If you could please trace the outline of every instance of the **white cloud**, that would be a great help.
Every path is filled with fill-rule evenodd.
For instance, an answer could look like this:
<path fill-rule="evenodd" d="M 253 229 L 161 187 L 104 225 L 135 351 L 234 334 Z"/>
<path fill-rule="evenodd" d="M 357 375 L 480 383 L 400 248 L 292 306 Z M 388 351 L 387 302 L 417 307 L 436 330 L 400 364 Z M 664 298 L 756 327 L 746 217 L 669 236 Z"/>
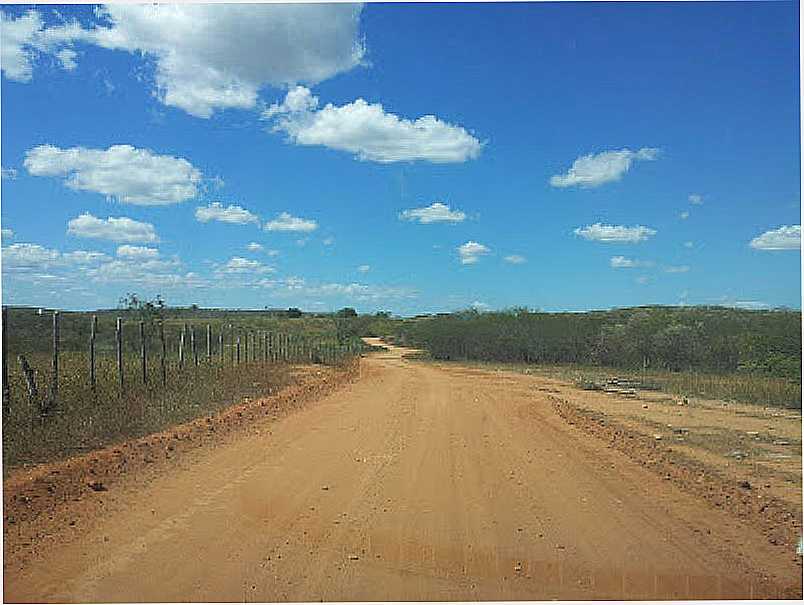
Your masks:
<path fill-rule="evenodd" d="M 263 119 L 270 119 L 278 115 L 291 113 L 306 112 L 315 110 L 318 105 L 318 97 L 314 96 L 309 89 L 303 86 L 296 86 L 288 91 L 284 100 L 282 103 L 274 103 L 261 113 Z"/>
<path fill-rule="evenodd" d="M 46 268 L 58 263 L 60 259 L 60 254 L 57 250 L 49 249 L 37 244 L 25 243 L 16 243 L 2 249 L 2 263 L 5 268 Z"/>
<path fill-rule="evenodd" d="M 643 241 L 656 234 L 656 230 L 643 226 L 636 226 L 632 227 L 609 225 L 598 223 L 574 229 L 575 234 L 591 241 L 598 241 L 606 243 L 637 243 Z"/>
<path fill-rule="evenodd" d="M 156 5 L 112 4 L 96 11 L 96 22 L 86 29 L 75 22 L 54 26 L 44 25 L 39 13 L 34 10 L 17 19 L 2 17 L 2 67 L 6 77 L 23 82 L 31 80 L 36 55 L 53 53 L 65 69 L 74 69 L 76 54 L 71 47 L 77 41 L 151 57 L 155 62 L 154 93 L 162 103 L 179 108 L 195 116 L 208 118 L 217 110 L 229 108 L 249 109 L 256 106 L 259 89 L 266 85 L 285 87 L 301 82 L 314 84 L 361 64 L 365 51 L 359 37 L 360 4 L 172 4 Z"/>
<path fill-rule="evenodd" d="M 100 263 L 109 260 L 108 256 L 102 252 L 80 250 L 62 253 L 57 250 L 46 248 L 38 244 L 26 243 L 18 243 L 2 248 L 2 260 L 5 268 L 26 270 L 27 269 L 46 269 L 59 267 L 63 268 L 76 266 L 81 267 Z"/>
<path fill-rule="evenodd" d="M 450 222 L 455 223 L 464 221 L 466 217 L 464 212 L 457 210 L 451 210 L 449 206 L 441 202 L 435 202 L 428 206 L 404 210 L 400 215 L 400 220 L 417 221 L 423 224 L 428 224 L 438 222 Z"/>
<path fill-rule="evenodd" d="M 363 265 L 358 266 L 357 270 L 362 273 L 366 273 L 370 271 L 371 268 L 370 265 L 365 264 Z"/>
<path fill-rule="evenodd" d="M 293 276 L 282 279 L 262 279 L 256 285 L 271 290 L 274 295 L 297 298 L 301 296 L 330 297 L 361 302 L 372 302 L 416 298 L 417 291 L 404 287 L 377 285 L 369 285 L 357 283 L 327 283 L 315 285 L 309 284 L 301 277 Z"/>
<path fill-rule="evenodd" d="M 69 48 L 64 48 L 55 53 L 63 69 L 67 71 L 72 71 L 78 66 L 74 59 L 77 57 L 77 53 L 73 50 Z"/>
<path fill-rule="evenodd" d="M 133 260 L 146 260 L 158 258 L 159 254 L 158 249 L 152 248 L 145 246 L 135 246 L 126 244 L 118 247 L 116 253 L 118 257 Z"/>
<path fill-rule="evenodd" d="M 653 262 L 626 258 L 623 256 L 615 256 L 610 259 L 610 266 L 613 268 L 645 268 L 653 266 Z"/>
<path fill-rule="evenodd" d="M 473 264 L 477 263 L 481 256 L 489 254 L 491 251 L 487 246 L 473 241 L 468 241 L 457 248 L 461 264 Z"/>
<path fill-rule="evenodd" d="M 226 208 L 219 202 L 213 202 L 205 207 L 197 207 L 195 213 L 195 218 L 200 222 L 218 221 L 235 224 L 245 224 L 252 223 L 259 224 L 259 220 L 258 216 L 239 206 L 235 205 L 230 205 Z"/>
<path fill-rule="evenodd" d="M 317 221 L 295 217 L 286 212 L 282 212 L 274 219 L 265 223 L 264 228 L 267 231 L 280 231 L 303 232 L 310 232 L 316 230 L 318 226 Z"/>
<path fill-rule="evenodd" d="M 269 250 L 267 250 L 266 253 L 268 256 L 275 257 L 279 255 L 281 253 L 277 250 L 273 249 Z"/>
<path fill-rule="evenodd" d="M 247 259 L 240 257 L 232 257 L 226 264 L 216 269 L 216 272 L 220 274 L 237 274 L 260 273 L 265 273 L 272 272 L 274 269 L 265 265 L 259 261 Z"/>
<path fill-rule="evenodd" d="M 122 283 L 128 285 L 139 285 L 144 287 L 175 288 L 197 288 L 210 286 L 208 281 L 193 272 L 182 272 L 181 263 L 178 259 L 164 260 L 141 260 L 117 259 L 101 265 L 97 268 L 87 270 L 86 275 L 95 282 L 104 283 Z"/>
<path fill-rule="evenodd" d="M 690 216 L 690 213 L 688 211 L 684 211 L 679 214 L 680 219 L 685 220 Z"/>
<path fill-rule="evenodd" d="M 15 180 L 18 174 L 16 169 L 12 168 L 8 168 L 2 167 L 4 168 L 0 168 L 0 175 L 3 180 Z"/>
<path fill-rule="evenodd" d="M 4 228 L 0 231 L 0 235 L 1 235 L 3 239 L 11 239 L 14 237 L 14 233 L 12 229 L 8 228 Z"/>
<path fill-rule="evenodd" d="M 249 251 L 254 252 L 260 252 L 264 250 L 264 247 L 260 244 L 255 242 L 251 242 L 246 246 Z"/>
<path fill-rule="evenodd" d="M 78 250 L 78 251 L 63 253 L 62 257 L 67 264 L 84 266 L 95 264 L 109 260 L 109 257 L 104 253 L 93 251 Z"/>
<path fill-rule="evenodd" d="M 504 257 L 505 261 L 511 264 L 522 264 L 526 262 L 526 258 L 523 256 L 515 254 Z"/>
<path fill-rule="evenodd" d="M 648 284 L 651 280 L 651 278 L 647 276 L 641 276 L 635 279 L 636 284 L 644 285 Z"/>
<path fill-rule="evenodd" d="M 687 241 L 682 245 L 686 248 L 692 248 L 694 247 L 694 243 L 691 241 Z"/>
<path fill-rule="evenodd" d="M 751 240 L 750 245 L 752 248 L 760 250 L 800 250 L 801 246 L 801 225 L 793 225 L 791 226 L 782 226 L 777 229 L 767 231 Z"/>
<path fill-rule="evenodd" d="M 328 246 L 332 246 L 335 242 L 335 241 L 334 237 L 328 237 L 323 240 L 322 241 L 323 245 Z"/>
<path fill-rule="evenodd" d="M 6 16 L 4 12 L 0 12 L 0 64 L 3 74 L 8 78 L 16 81 L 25 82 L 31 80 L 32 68 L 32 51 L 25 48 L 25 45 L 30 43 L 41 24 L 38 13 L 30 11 L 16 19 Z"/>
<path fill-rule="evenodd" d="M 659 150 L 654 148 L 643 148 L 637 151 L 632 151 L 626 148 L 618 151 L 607 151 L 596 154 L 590 154 L 577 158 L 566 174 L 552 176 L 549 183 L 555 187 L 564 187 L 579 186 L 585 188 L 596 187 L 608 182 L 620 180 L 624 174 L 628 171 L 635 160 L 655 160 L 659 154 Z"/>
<path fill-rule="evenodd" d="M 297 88 L 289 92 L 282 104 L 274 104 L 263 113 L 263 118 L 275 120 L 273 130 L 287 133 L 290 142 L 300 145 L 322 146 L 354 154 L 358 159 L 383 163 L 406 161 L 426 161 L 436 163 L 463 162 L 478 156 L 483 145 L 464 128 L 443 121 L 432 115 L 426 115 L 412 121 L 387 112 L 380 103 L 371 104 L 361 98 L 342 106 L 329 105 L 317 110 L 318 99 L 307 90 Z"/>
<path fill-rule="evenodd" d="M 699 205 L 703 204 L 703 197 L 699 194 L 691 194 L 688 196 L 688 200 L 691 204 L 695 205 Z"/>
<path fill-rule="evenodd" d="M 127 217 L 110 217 L 106 219 L 100 219 L 88 213 L 84 213 L 68 222 L 68 234 L 78 237 L 104 239 L 117 242 L 140 243 L 154 243 L 159 241 L 153 225 L 149 223 L 136 221 Z"/>
<path fill-rule="evenodd" d="M 97 192 L 123 203 L 139 205 L 164 205 L 178 203 L 196 197 L 202 176 L 199 170 L 183 158 L 164 155 L 156 155 L 145 149 L 138 149 L 129 145 L 114 145 L 105 150 L 79 147 L 61 149 L 52 145 L 43 145 L 27 150 L 24 164 L 30 175 L 66 177 L 65 184 L 72 189 Z"/>
<path fill-rule="evenodd" d="M 690 267 L 687 265 L 682 265 L 680 266 L 669 266 L 665 268 L 665 272 L 670 273 L 685 273 L 690 271 Z"/>
<path fill-rule="evenodd" d="M 735 301 L 731 306 L 741 309 L 750 310 L 763 310 L 771 308 L 767 303 L 760 301 Z"/>

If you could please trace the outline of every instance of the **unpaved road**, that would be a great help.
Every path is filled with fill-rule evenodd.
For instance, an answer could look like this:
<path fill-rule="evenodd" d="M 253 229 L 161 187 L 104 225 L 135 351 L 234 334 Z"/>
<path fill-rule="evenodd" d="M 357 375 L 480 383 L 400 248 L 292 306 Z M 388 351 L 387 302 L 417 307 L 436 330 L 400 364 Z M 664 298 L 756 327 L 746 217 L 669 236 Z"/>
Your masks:
<path fill-rule="evenodd" d="M 458 368 L 441 368 L 405 360 L 399 348 L 365 358 L 359 380 L 311 406 L 207 452 L 155 478 L 76 539 L 55 545 L 21 569 L 10 567 L 4 575 L 6 601 L 258 601 L 499 600 L 673 598 L 740 598 L 801 595 L 801 571 L 793 553 L 782 552 L 748 524 L 686 493 L 559 417 L 545 395 L 534 388 L 536 378 Z"/>

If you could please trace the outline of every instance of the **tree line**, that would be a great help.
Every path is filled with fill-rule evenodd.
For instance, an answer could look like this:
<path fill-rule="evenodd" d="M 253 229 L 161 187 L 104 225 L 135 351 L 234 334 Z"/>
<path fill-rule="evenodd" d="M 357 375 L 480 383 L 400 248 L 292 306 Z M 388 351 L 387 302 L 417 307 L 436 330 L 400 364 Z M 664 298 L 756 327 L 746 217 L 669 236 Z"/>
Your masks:
<path fill-rule="evenodd" d="M 460 359 L 490 361 L 554 364 L 562 363 L 602 365 L 627 369 L 696 370 L 724 373 L 740 371 L 759 372 L 775 376 L 801 379 L 801 315 L 799 311 L 784 310 L 762 311 L 715 307 L 660 307 L 656 306 L 577 313 L 547 313 L 518 308 L 499 312 L 482 312 L 470 310 L 406 320 L 383 326 L 404 343 L 426 349 L 434 358 L 445 360 Z"/>

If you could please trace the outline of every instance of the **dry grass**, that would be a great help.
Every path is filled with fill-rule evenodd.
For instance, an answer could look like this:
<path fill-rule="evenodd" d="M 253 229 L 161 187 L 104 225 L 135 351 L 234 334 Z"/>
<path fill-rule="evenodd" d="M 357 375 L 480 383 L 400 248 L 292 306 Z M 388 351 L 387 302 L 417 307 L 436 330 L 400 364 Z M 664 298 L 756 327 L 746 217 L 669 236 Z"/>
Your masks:
<path fill-rule="evenodd" d="M 13 396 L 9 406 L 3 413 L 3 442 L 4 474 L 13 467 L 63 458 L 73 454 L 94 449 L 121 440 L 142 436 L 220 409 L 249 397 L 265 396 L 279 390 L 291 381 L 288 365 L 257 362 L 244 363 L 237 366 L 201 363 L 198 367 L 191 365 L 180 370 L 175 363 L 168 364 L 166 385 L 162 385 L 160 368 L 155 359 L 148 366 L 149 382 L 143 385 L 140 364 L 132 359 L 125 365 L 126 387 L 122 393 L 118 382 L 114 359 L 105 357 L 98 360 L 96 389 L 91 389 L 88 380 L 86 354 L 66 353 L 61 356 L 59 393 L 56 405 L 47 416 L 40 416 L 40 403 L 48 399 L 50 375 L 47 356 L 33 356 L 30 361 L 35 370 L 40 393 L 39 401 L 30 402 L 27 397 L 22 374 L 18 368 L 10 368 L 9 381 Z"/>
<path fill-rule="evenodd" d="M 614 377 L 640 382 L 650 388 L 678 396 L 697 397 L 800 410 L 802 406 L 802 389 L 800 380 L 776 377 L 755 373 L 716 374 L 696 372 L 683 372 L 631 371 L 597 366 L 575 365 L 538 365 L 459 361 L 459 365 L 501 369 L 535 374 L 567 380 L 582 388 L 602 383 Z M 420 359 L 430 360 L 425 353 Z"/>

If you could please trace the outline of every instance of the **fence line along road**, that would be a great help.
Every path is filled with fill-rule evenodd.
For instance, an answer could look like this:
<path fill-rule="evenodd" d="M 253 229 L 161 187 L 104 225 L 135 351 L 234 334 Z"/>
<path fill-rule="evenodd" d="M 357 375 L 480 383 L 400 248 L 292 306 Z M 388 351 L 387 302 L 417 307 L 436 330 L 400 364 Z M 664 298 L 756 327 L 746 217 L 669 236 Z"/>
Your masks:
<path fill-rule="evenodd" d="M 213 329 L 210 323 L 205 324 L 206 355 L 200 361 L 195 325 L 183 323 L 178 339 L 176 362 L 179 372 L 187 369 L 187 341 L 189 336 L 193 372 L 205 368 L 226 367 L 225 349 L 229 341 L 231 367 L 246 363 L 308 363 L 333 364 L 360 353 L 362 346 L 354 342 L 336 344 L 329 339 L 300 337 L 292 334 L 262 330 L 252 331 L 247 327 L 228 324 L 229 340 L 225 336 L 227 325 L 222 324 L 217 339 L 213 339 Z M 58 408 L 62 349 L 61 332 L 61 313 L 56 309 L 52 314 L 49 389 L 43 399 L 37 381 L 37 370 L 23 352 L 19 352 L 17 358 L 29 405 L 43 417 Z M 154 353 L 149 350 L 149 332 L 158 339 L 158 384 L 166 388 L 168 381 L 168 350 L 164 321 L 129 320 L 128 324 L 137 326 L 138 342 L 130 343 L 129 350 L 134 349 L 140 370 L 140 379 L 143 385 L 150 387 L 157 385 L 149 377 L 149 360 Z M 126 375 L 126 341 L 124 337 L 124 317 L 116 317 L 114 327 L 114 352 L 117 389 L 122 396 L 130 383 Z M 15 397 L 9 377 L 8 350 L 9 316 L 8 307 L 2 307 L 2 410 L 7 414 Z M 97 368 L 98 356 L 97 345 L 100 333 L 97 314 L 89 317 L 89 336 L 87 344 L 86 380 L 90 390 L 95 393 L 98 383 Z M 213 342 L 217 342 L 218 350 L 213 351 Z"/>

